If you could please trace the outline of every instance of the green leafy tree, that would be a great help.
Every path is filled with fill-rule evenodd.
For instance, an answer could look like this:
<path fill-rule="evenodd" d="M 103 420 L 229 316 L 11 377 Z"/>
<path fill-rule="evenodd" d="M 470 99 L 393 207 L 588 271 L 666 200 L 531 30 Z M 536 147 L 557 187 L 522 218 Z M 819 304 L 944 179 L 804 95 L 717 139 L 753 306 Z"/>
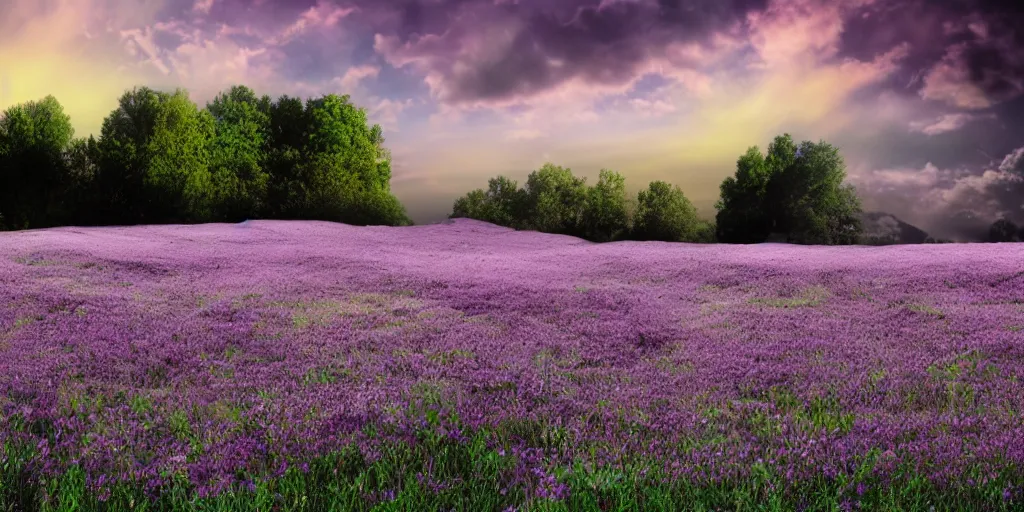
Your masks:
<path fill-rule="evenodd" d="M 0 116 L 0 227 L 17 229 L 68 223 L 126 224 L 228 220 L 265 217 L 321 219 L 363 224 L 412 224 L 398 199 L 390 192 L 391 161 L 380 126 L 367 124 L 365 111 L 349 103 L 347 96 L 328 95 L 305 101 L 283 95 L 276 103 L 267 96 L 259 97 L 248 87 L 236 86 L 221 93 L 201 111 L 182 89 L 169 94 L 141 86 L 125 92 L 118 100 L 118 106 L 104 119 L 99 138 L 74 139 L 69 120 L 53 97 L 12 107 Z"/>
<path fill-rule="evenodd" d="M 310 122 L 307 149 L 310 154 L 332 154 L 338 156 L 339 171 L 355 175 L 362 183 L 387 189 L 390 179 L 390 156 L 383 146 L 384 141 L 381 128 L 377 125 L 369 126 L 364 108 L 358 108 L 349 102 L 349 96 L 340 96 L 329 94 L 320 98 L 307 101 L 308 118 Z"/>
<path fill-rule="evenodd" d="M 345 172 L 343 157 L 335 153 L 309 155 L 305 161 L 298 164 L 296 187 L 298 200 L 296 214 L 300 219 L 315 219 L 343 222 L 346 212 L 351 211 L 351 204 L 355 199 L 359 182 L 357 176 Z"/>
<path fill-rule="evenodd" d="M 149 210 L 151 199 L 146 184 L 151 158 L 151 141 L 161 109 L 161 105 L 170 95 L 145 87 L 137 87 L 124 93 L 119 99 L 117 108 L 104 119 L 97 144 L 98 150 L 95 185 L 96 193 L 93 209 L 99 224 L 134 224 L 152 222 Z"/>
<path fill-rule="evenodd" d="M 450 218 L 462 217 L 485 221 L 498 225 L 520 229 L 523 225 L 526 202 L 527 198 L 524 190 L 518 187 L 517 182 L 504 176 L 498 176 L 489 180 L 487 190 L 477 189 L 456 200 Z"/>
<path fill-rule="evenodd" d="M 587 187 L 584 178 L 576 178 L 570 170 L 547 162 L 539 169 L 534 171 L 528 176 L 525 188 L 526 206 L 524 228 L 550 233 L 582 236 L 582 223 L 587 197 Z"/>
<path fill-rule="evenodd" d="M 789 242 L 828 245 L 857 243 L 862 231 L 860 202 L 852 185 L 843 185 L 846 175 L 844 162 L 837 148 L 824 142 L 816 143 L 804 141 L 794 154 L 798 156 L 790 161 L 769 185 L 769 203 L 772 207 L 774 226 L 773 231 L 787 233 Z"/>
<path fill-rule="evenodd" d="M 382 131 L 379 126 L 368 126 L 365 111 L 349 103 L 348 96 L 326 95 L 318 99 L 306 101 L 304 112 L 299 113 L 293 100 L 285 97 L 270 107 L 272 143 L 270 166 L 273 171 L 281 171 L 270 187 L 270 198 L 282 200 L 283 214 L 289 218 L 318 219 L 363 224 L 410 224 L 404 210 L 390 192 L 390 155 L 383 145 Z M 286 133 L 287 129 L 304 134 L 301 139 Z"/>
<path fill-rule="evenodd" d="M 260 98 L 246 86 L 235 86 L 216 96 L 206 107 L 214 120 L 215 134 L 211 139 L 210 158 L 210 199 L 211 215 L 214 220 L 235 222 L 250 218 L 258 218 L 266 208 L 271 175 L 268 171 L 266 159 L 269 153 L 271 131 L 270 98 L 266 96 Z"/>
<path fill-rule="evenodd" d="M 64 155 L 65 177 L 61 185 L 62 208 L 60 224 L 91 225 L 95 220 L 92 210 L 97 194 L 95 179 L 98 171 L 99 151 L 97 141 L 92 135 L 87 138 L 76 138 L 72 140 Z"/>
<path fill-rule="evenodd" d="M 52 96 L 47 96 L 41 100 L 23 103 L 6 109 L 0 116 L 0 220 L 4 229 L 17 229 L 47 227 L 60 221 L 64 214 L 61 208 L 64 198 L 60 196 L 65 178 L 64 153 L 70 145 L 74 131 L 60 103 Z"/>
<path fill-rule="evenodd" d="M 717 236 L 719 241 L 733 243 L 759 243 L 780 232 L 788 242 L 808 244 L 856 244 L 862 230 L 860 219 L 861 205 L 853 187 L 843 184 L 846 174 L 844 162 L 837 148 L 824 142 L 814 143 L 805 140 L 798 147 L 787 133 L 774 139 L 765 157 L 754 146 L 738 159 L 736 176 L 726 178 L 721 185 L 721 197 L 717 205 Z"/>
<path fill-rule="evenodd" d="M 375 185 L 368 185 L 360 183 L 355 185 L 355 192 L 352 199 L 350 213 L 346 213 L 346 223 L 358 225 L 378 225 L 401 226 L 412 225 L 412 221 L 408 217 L 404 207 L 390 191 Z"/>
<path fill-rule="evenodd" d="M 447 217 L 452 218 L 468 218 L 487 221 L 487 216 L 486 209 L 490 206 L 488 202 L 487 193 L 482 189 L 474 189 L 464 196 L 457 198 L 453 205 L 452 213 Z"/>
<path fill-rule="evenodd" d="M 378 187 L 388 191 L 390 190 L 391 169 L 391 152 L 384 146 L 385 140 L 382 127 L 375 123 L 370 130 L 370 141 L 375 151 L 376 173 L 374 179 L 369 180 L 369 183 L 374 184 Z M 361 110 L 363 117 L 365 120 L 365 111 Z"/>
<path fill-rule="evenodd" d="M 662 180 L 649 183 L 647 190 L 641 190 L 638 195 L 632 238 L 639 240 L 689 242 L 707 241 L 708 224 L 700 219 L 695 208 L 678 186 L 672 186 Z"/>
<path fill-rule="evenodd" d="M 599 180 L 587 190 L 586 201 L 582 220 L 584 237 L 594 242 L 605 242 L 618 239 L 629 231 L 629 222 L 625 178 L 619 173 L 603 168 L 599 173 Z"/>
<path fill-rule="evenodd" d="M 154 123 L 153 133 L 148 145 L 149 162 L 144 181 L 150 201 L 147 210 L 150 222 L 174 222 L 207 221 L 211 215 L 209 208 L 212 186 L 209 168 L 210 156 L 209 152 L 210 142 L 215 136 L 214 118 L 206 111 L 202 111 L 190 100 L 186 91 L 180 89 L 165 97 L 160 105 Z"/>
<path fill-rule="evenodd" d="M 488 216 L 485 220 L 499 225 L 517 228 L 521 227 L 524 223 L 525 210 L 528 198 L 525 190 L 519 187 L 516 181 L 504 176 L 499 176 L 488 180 L 487 199 L 491 208 Z"/>
<path fill-rule="evenodd" d="M 310 126 L 307 112 L 301 99 L 284 95 L 268 105 L 267 112 L 269 119 L 269 141 L 265 157 L 265 163 L 269 178 L 266 204 L 263 213 L 272 218 L 299 218 L 302 213 L 305 189 L 299 179 L 299 168 L 304 159 L 304 150 Z"/>
<path fill-rule="evenodd" d="M 719 241 L 733 243 L 750 243 L 763 241 L 778 227 L 774 225 L 774 207 L 766 198 L 770 181 L 785 168 L 794 157 L 796 149 L 791 137 L 786 134 L 775 139 L 769 147 L 767 158 L 761 154 L 757 147 L 752 147 L 738 159 L 736 176 L 725 178 L 720 187 L 720 199 L 716 206 L 718 213 L 716 217 L 717 235 Z"/>

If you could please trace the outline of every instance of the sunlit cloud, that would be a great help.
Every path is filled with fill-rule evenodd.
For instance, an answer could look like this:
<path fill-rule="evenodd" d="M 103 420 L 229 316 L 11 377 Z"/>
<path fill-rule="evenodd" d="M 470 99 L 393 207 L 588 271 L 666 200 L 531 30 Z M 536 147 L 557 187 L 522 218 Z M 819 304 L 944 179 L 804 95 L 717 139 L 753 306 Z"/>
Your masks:
<path fill-rule="evenodd" d="M 945 114 L 936 119 L 921 121 L 911 121 L 909 126 L 911 130 L 920 132 L 929 135 L 936 135 L 956 131 L 962 128 L 972 122 L 985 119 L 994 119 L 997 117 L 993 114 L 983 115 L 975 115 L 967 113 L 955 113 L 951 114 Z"/>
<path fill-rule="evenodd" d="M 80 135 L 95 133 L 124 90 L 140 84 L 167 90 L 183 86 L 200 105 L 231 85 L 246 84 L 261 94 L 303 96 L 346 94 L 383 128 L 392 153 L 395 191 L 421 222 L 444 217 L 454 198 L 501 172 L 520 179 L 549 158 L 591 178 L 604 166 L 623 172 L 632 191 L 657 178 L 677 184 L 708 214 L 722 179 L 733 172 L 736 158 L 751 145 L 765 146 L 782 131 L 801 139 L 836 141 L 851 172 L 872 208 L 892 209 L 925 198 L 938 209 L 916 205 L 913 210 L 938 218 L 942 209 L 959 208 L 974 191 L 1014 181 L 996 164 L 979 166 L 978 154 L 1007 155 L 1024 143 L 1008 134 L 1024 132 L 1024 58 L 1021 16 L 980 0 L 943 4 L 914 0 L 682 0 L 673 3 L 642 0 L 413 0 L 399 3 L 370 0 L 80 0 L 8 0 L 0 20 L 0 108 L 53 94 L 63 103 Z M 958 163 L 948 151 L 950 139 L 979 133 L 977 147 L 967 147 Z M 998 209 L 970 200 L 978 216 L 994 215 Z M 902 193 L 917 194 L 909 203 L 896 199 Z"/>

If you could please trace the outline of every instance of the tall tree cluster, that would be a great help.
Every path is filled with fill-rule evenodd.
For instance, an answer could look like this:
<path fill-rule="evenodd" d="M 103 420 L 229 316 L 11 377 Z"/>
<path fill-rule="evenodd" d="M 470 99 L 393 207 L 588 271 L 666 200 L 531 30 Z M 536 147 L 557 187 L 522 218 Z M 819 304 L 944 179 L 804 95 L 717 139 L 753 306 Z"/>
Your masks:
<path fill-rule="evenodd" d="M 456 200 L 450 217 L 467 217 L 515 228 L 574 235 L 597 242 L 631 239 L 635 240 L 695 242 L 758 243 L 775 239 L 804 244 L 856 244 L 863 229 L 860 223 L 861 205 L 853 187 L 843 183 L 846 175 L 843 159 L 836 148 L 824 142 L 795 142 L 789 134 L 775 137 L 765 156 L 757 147 L 752 147 L 738 159 L 736 173 L 722 181 L 715 222 L 703 219 L 681 189 L 663 181 L 653 181 L 634 198 L 627 197 L 624 178 L 615 171 L 600 170 L 598 182 L 588 187 L 585 178 L 574 177 L 570 170 L 548 163 L 530 174 L 524 188 L 505 176 L 492 178 L 487 189 L 477 189 Z"/>
<path fill-rule="evenodd" d="M 74 187 L 63 179 L 68 157 L 79 154 L 84 148 L 81 142 L 71 145 L 74 133 L 70 120 L 57 100 L 51 95 L 41 100 L 29 102 L 8 108 L 0 117 L 0 223 L 11 228 L 22 228 L 45 224 L 56 218 L 67 218 L 68 214 L 62 202 L 63 196 L 74 193 Z M 65 153 L 69 149 L 75 149 L 74 153 Z"/>
<path fill-rule="evenodd" d="M 601 169 L 596 183 L 587 186 L 586 178 L 574 176 L 571 169 L 547 163 L 528 176 L 525 185 L 520 188 L 517 182 L 505 176 L 499 176 L 489 180 L 487 189 L 476 189 L 455 201 L 450 218 L 463 217 L 486 221 L 508 227 L 575 236 L 597 242 L 605 242 L 630 239 L 645 240 L 713 242 L 713 226 L 698 217 L 696 210 L 680 189 L 663 182 L 652 182 L 648 190 L 641 191 L 635 199 L 627 196 L 624 176 L 613 170 Z"/>
<path fill-rule="evenodd" d="M 274 100 L 241 85 L 222 92 L 201 109 L 180 89 L 170 93 L 139 86 L 122 94 L 115 109 L 102 122 L 99 138 L 74 138 L 69 118 L 53 96 L 7 108 L 0 116 L 0 229 L 26 229 L 71 224 L 112 225 L 238 221 L 257 218 L 317 219 L 359 224 L 410 224 L 403 207 L 390 191 L 391 164 L 380 126 L 369 124 L 364 110 L 350 103 L 348 96 L 328 95 L 304 101 L 286 95 Z"/>
<path fill-rule="evenodd" d="M 738 159 L 736 175 L 724 179 L 720 187 L 721 196 L 717 204 L 716 233 L 718 241 L 730 243 L 760 243 L 772 238 L 794 243 L 831 245 L 856 243 L 862 231 L 860 219 L 861 205 L 853 187 L 843 183 L 846 176 L 845 165 L 838 149 L 827 143 L 805 141 L 797 145 L 788 133 L 775 138 L 764 155 L 757 147 L 752 147 Z"/>
<path fill-rule="evenodd" d="M 0 229 L 19 229 L 66 225 L 112 225 L 238 221 L 251 218 L 316 219 L 359 224 L 411 225 L 402 205 L 390 191 L 391 161 L 380 126 L 369 124 L 364 110 L 353 105 L 347 96 L 329 95 L 308 99 L 260 96 L 246 86 L 234 86 L 222 92 L 200 109 L 182 89 L 167 93 L 140 86 L 125 92 L 103 122 L 99 137 L 75 138 L 70 119 L 54 96 L 13 106 L 0 114 Z M 752 146 L 737 161 L 735 174 L 722 181 L 714 221 L 702 219 L 680 188 L 658 180 L 629 198 L 622 174 L 603 168 L 592 186 L 568 168 L 548 163 L 529 174 L 523 186 L 503 175 L 488 180 L 487 189 L 476 189 L 455 201 L 450 217 L 469 217 L 509 227 L 576 236 L 600 243 L 625 239 L 696 242 L 755 243 L 774 240 L 806 244 L 853 244 L 862 233 L 860 202 L 853 187 L 845 183 L 845 164 L 837 148 L 825 142 L 795 142 L 788 133 L 775 138 L 764 153 Z M 1024 230 L 1005 219 L 992 225 L 990 241 L 1014 241 L 1024 238 Z"/>

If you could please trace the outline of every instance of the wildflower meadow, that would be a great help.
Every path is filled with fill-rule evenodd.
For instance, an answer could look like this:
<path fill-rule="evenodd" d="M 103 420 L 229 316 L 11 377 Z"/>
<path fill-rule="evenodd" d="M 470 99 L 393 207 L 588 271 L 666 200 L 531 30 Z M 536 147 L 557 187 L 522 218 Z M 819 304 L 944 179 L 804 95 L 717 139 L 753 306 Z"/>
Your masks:
<path fill-rule="evenodd" d="M 631 241 L 597 244 L 569 236 L 518 231 L 466 218 L 412 227 L 359 227 L 318 221 L 45 229 L 0 234 L 0 510 L 192 510 L 196 511 L 347 510 L 1024 510 L 1024 251 L 1012 243 L 872 247 L 691 244 Z"/>

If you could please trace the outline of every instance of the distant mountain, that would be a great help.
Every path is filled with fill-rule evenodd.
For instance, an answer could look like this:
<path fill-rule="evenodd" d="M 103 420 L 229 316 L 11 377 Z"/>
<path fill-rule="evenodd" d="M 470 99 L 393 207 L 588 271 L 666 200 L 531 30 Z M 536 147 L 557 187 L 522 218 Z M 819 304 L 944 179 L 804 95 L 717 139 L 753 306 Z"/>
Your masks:
<path fill-rule="evenodd" d="M 861 218 L 864 229 L 860 242 L 867 245 L 914 244 L 922 244 L 929 236 L 925 231 L 903 221 L 888 212 L 864 212 Z"/>

